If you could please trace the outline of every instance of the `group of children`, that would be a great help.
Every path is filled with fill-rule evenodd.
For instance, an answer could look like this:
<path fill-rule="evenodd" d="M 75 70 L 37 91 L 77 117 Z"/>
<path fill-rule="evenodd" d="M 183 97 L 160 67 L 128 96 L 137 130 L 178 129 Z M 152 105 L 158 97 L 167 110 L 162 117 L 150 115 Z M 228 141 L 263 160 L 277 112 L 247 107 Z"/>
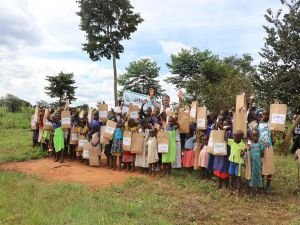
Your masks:
<path fill-rule="evenodd" d="M 190 123 L 190 134 L 180 134 L 177 114 L 169 117 L 167 112 L 177 110 L 179 106 L 170 106 L 170 97 L 164 95 L 162 105 L 155 103 L 153 89 L 150 93 L 150 98 L 154 109 L 148 107 L 144 109 L 146 101 L 143 103 L 137 119 L 128 118 L 127 114 L 122 111 L 123 104 L 120 98 L 119 106 L 109 112 L 108 119 L 117 123 L 112 140 L 108 140 L 106 144 L 101 144 L 101 128 L 107 122 L 99 120 L 99 111 L 93 110 L 93 119 L 89 121 L 88 112 L 81 111 L 75 108 L 71 108 L 71 128 L 77 128 L 78 134 L 84 136 L 91 141 L 92 147 L 98 150 L 99 159 L 103 151 L 107 160 L 105 166 L 114 170 L 135 171 L 138 167 L 141 173 L 147 173 L 151 176 L 158 175 L 162 176 L 169 175 L 172 169 L 184 168 L 188 171 L 199 170 L 202 178 L 210 179 L 214 176 L 218 178 L 218 188 L 225 186 L 239 191 L 241 186 L 242 168 L 246 165 L 246 170 L 250 168 L 250 174 L 246 184 L 256 192 L 260 189 L 270 193 L 272 175 L 274 171 L 273 153 L 271 135 L 269 127 L 269 113 L 266 109 L 262 114 L 262 118 L 255 117 L 252 108 L 253 97 L 251 97 L 248 118 L 249 123 L 255 121 L 256 125 L 245 134 L 240 130 L 236 130 L 233 134 L 233 119 L 232 110 L 222 110 L 214 120 L 209 114 L 207 118 L 207 130 L 197 130 L 195 124 Z M 61 110 L 49 111 L 46 122 L 51 122 L 53 129 L 46 130 L 43 121 L 45 109 L 41 109 L 39 115 L 38 129 L 33 130 L 33 141 L 34 145 L 41 143 L 44 149 L 52 153 L 56 161 L 63 162 L 66 154 L 72 160 L 78 159 L 86 162 L 76 144 L 71 144 L 70 139 L 71 134 L 70 129 L 64 131 L 61 127 Z M 227 143 L 227 155 L 214 155 L 208 152 L 209 137 L 212 130 L 224 130 Z M 141 153 L 137 154 L 123 149 L 123 139 L 124 131 L 142 134 L 144 143 Z M 160 153 L 158 149 L 158 133 L 162 131 L 169 133 L 168 152 Z M 263 184 L 266 177 L 266 185 Z"/>

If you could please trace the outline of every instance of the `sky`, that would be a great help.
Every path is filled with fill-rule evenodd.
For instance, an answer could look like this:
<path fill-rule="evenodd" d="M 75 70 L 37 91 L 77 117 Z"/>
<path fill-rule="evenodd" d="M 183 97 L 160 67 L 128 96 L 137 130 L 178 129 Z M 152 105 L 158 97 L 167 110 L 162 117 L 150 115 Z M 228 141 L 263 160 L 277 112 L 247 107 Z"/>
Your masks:
<path fill-rule="evenodd" d="M 39 100 L 54 101 L 45 92 L 44 87 L 48 85 L 44 77 L 56 75 L 60 72 L 69 73 L 74 73 L 77 87 L 76 92 L 77 99 L 72 105 L 87 103 L 91 106 L 95 106 L 97 101 L 105 101 L 113 105 L 113 77 L 112 62 L 104 59 L 93 63 L 86 52 L 82 51 L 82 45 L 85 41 L 85 33 L 79 29 L 80 18 L 76 14 L 79 10 L 76 0 L 0 0 L 0 97 L 10 93 L 34 104 Z M 265 33 L 262 26 L 267 24 L 264 18 L 264 14 L 268 8 L 276 10 L 281 6 L 279 0 L 151 0 L 131 0 L 135 12 L 139 12 L 144 21 L 128 41 L 123 41 L 125 50 L 117 64 L 118 74 L 122 74 L 129 63 L 144 57 L 149 57 L 157 62 L 161 69 L 159 78 L 163 87 L 175 102 L 176 98 L 176 90 L 172 85 L 164 83 L 163 79 L 171 75 L 165 63 L 170 62 L 170 55 L 178 53 L 182 48 L 188 49 L 194 47 L 203 50 L 207 49 L 222 57 L 232 55 L 240 56 L 245 53 L 251 54 L 254 59 L 254 64 L 258 64 L 260 60 L 258 53 L 264 44 Z"/>

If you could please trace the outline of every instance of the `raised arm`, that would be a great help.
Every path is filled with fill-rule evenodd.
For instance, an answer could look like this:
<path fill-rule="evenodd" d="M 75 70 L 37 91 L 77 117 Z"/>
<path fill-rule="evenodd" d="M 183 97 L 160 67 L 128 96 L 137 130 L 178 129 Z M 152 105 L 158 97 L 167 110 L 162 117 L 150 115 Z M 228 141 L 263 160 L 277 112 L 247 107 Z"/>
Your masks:
<path fill-rule="evenodd" d="M 182 90 L 179 90 L 178 94 L 177 94 L 179 99 L 179 103 L 173 106 L 174 111 L 178 111 L 183 102 L 183 94 Z"/>
<path fill-rule="evenodd" d="M 159 109 L 160 110 L 161 109 L 161 105 L 157 103 L 154 99 L 154 89 L 152 88 L 149 89 L 150 100 L 152 104 L 154 107 Z"/>

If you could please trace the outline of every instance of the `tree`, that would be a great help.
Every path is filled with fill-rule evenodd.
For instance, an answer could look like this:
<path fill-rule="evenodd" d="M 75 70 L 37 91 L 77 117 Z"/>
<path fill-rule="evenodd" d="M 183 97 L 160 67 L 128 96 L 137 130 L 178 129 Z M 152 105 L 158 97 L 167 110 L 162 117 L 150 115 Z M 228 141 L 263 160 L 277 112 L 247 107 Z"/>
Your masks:
<path fill-rule="evenodd" d="M 0 100 L 0 106 L 5 108 L 10 112 L 21 112 L 23 108 L 26 108 L 31 106 L 31 104 L 30 103 L 15 96 L 11 94 L 7 94 L 5 97 L 1 97 Z"/>
<path fill-rule="evenodd" d="M 46 92 L 45 93 L 49 95 L 52 98 L 59 98 L 58 104 L 61 105 L 64 99 L 66 93 L 66 97 L 69 99 L 70 103 L 74 100 L 76 100 L 75 95 L 75 90 L 77 87 L 73 86 L 77 82 L 74 80 L 74 76 L 73 73 L 65 73 L 61 72 L 56 76 L 47 76 L 46 79 L 49 83 L 49 84 L 50 85 L 45 87 Z"/>
<path fill-rule="evenodd" d="M 274 13 L 271 9 L 268 9 L 265 18 L 269 25 L 263 27 L 267 35 L 264 46 L 261 51 L 260 54 L 263 59 L 258 66 L 259 72 L 256 76 L 253 77 L 253 84 L 259 92 L 261 98 L 266 102 L 271 103 L 275 97 L 282 102 L 288 104 L 292 111 L 296 111 L 299 110 L 300 104 L 300 38 L 299 34 L 300 30 L 300 2 L 297 0 L 281 0 L 283 8 Z"/>
<path fill-rule="evenodd" d="M 235 104 L 235 96 L 243 91 L 250 94 L 252 88 L 249 80 L 257 70 L 251 65 L 253 58 L 249 55 L 245 53 L 242 57 L 232 56 L 220 59 L 218 55 L 214 55 L 210 51 L 206 50 L 202 52 L 195 48 L 189 50 L 182 50 L 176 55 L 171 55 L 171 63 L 167 64 L 173 76 L 167 78 L 166 81 L 175 85 L 178 89 L 182 88 L 186 89 L 186 93 L 185 98 L 188 103 L 192 101 L 197 100 L 200 104 L 204 104 L 208 107 L 210 111 L 217 113 L 221 109 L 227 109 Z"/>
<path fill-rule="evenodd" d="M 80 10 L 77 14 L 81 17 L 80 29 L 86 32 L 86 38 L 87 42 L 83 45 L 83 50 L 87 52 L 91 60 L 96 61 L 106 58 L 113 61 L 114 81 L 114 96 L 115 104 L 117 104 L 117 76 L 116 59 L 120 59 L 120 53 L 123 53 L 124 48 L 120 41 L 125 39 L 129 40 L 131 34 L 137 30 L 137 27 L 143 20 L 139 14 L 133 12 L 133 7 L 128 0 L 78 0 Z"/>
<path fill-rule="evenodd" d="M 159 83 L 157 79 L 159 75 L 159 72 L 160 68 L 155 61 L 150 60 L 152 59 L 146 58 L 144 58 L 137 61 L 131 62 L 127 68 L 125 73 L 119 77 L 118 82 L 122 87 L 122 91 L 121 89 L 120 94 L 121 96 L 125 90 L 129 90 L 135 92 L 144 94 L 148 94 L 148 90 L 151 88 L 155 89 L 156 97 L 163 95 L 164 91 Z"/>

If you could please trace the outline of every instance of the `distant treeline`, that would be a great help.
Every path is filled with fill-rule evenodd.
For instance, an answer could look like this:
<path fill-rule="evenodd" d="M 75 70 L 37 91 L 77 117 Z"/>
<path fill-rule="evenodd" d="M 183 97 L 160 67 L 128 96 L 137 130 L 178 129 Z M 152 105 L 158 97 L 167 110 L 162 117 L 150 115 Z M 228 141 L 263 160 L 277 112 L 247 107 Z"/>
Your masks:
<path fill-rule="evenodd" d="M 15 96 L 11 94 L 7 94 L 5 97 L 1 97 L 0 100 L 0 107 L 5 109 L 5 111 L 12 112 L 21 112 L 26 108 L 32 107 L 32 105 L 28 102 Z"/>

